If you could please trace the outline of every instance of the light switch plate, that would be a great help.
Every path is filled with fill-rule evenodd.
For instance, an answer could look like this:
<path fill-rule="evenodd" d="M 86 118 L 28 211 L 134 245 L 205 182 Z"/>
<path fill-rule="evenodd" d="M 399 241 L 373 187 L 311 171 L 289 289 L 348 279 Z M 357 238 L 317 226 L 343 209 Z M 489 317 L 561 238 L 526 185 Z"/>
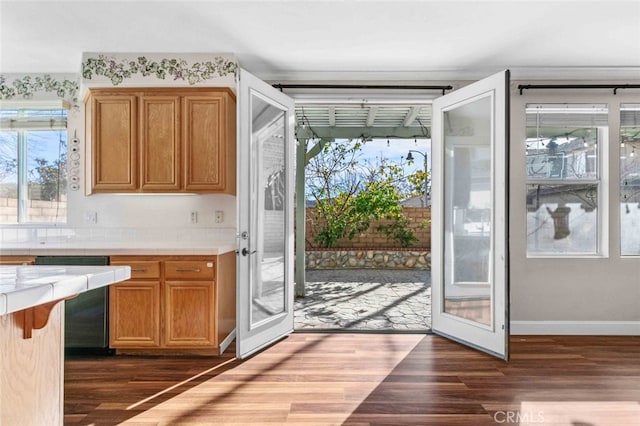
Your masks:
<path fill-rule="evenodd" d="M 95 211 L 87 211 L 85 215 L 85 222 L 88 224 L 97 224 L 97 212 Z"/>
<path fill-rule="evenodd" d="M 223 216 L 223 211 L 215 211 L 215 223 L 222 223 L 224 219 Z"/>

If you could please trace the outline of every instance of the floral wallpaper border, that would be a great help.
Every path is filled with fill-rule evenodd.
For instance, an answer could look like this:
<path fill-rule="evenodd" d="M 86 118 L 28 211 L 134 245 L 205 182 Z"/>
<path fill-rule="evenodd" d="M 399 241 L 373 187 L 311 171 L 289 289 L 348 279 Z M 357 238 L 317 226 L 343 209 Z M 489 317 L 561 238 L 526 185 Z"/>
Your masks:
<path fill-rule="evenodd" d="M 19 96 L 25 99 L 31 99 L 40 92 L 54 92 L 56 96 L 71 103 L 74 108 L 78 108 L 78 99 L 79 83 L 77 80 L 63 79 L 59 80 L 48 74 L 40 76 L 33 76 L 27 75 L 13 79 L 10 85 L 7 82 L 7 77 L 0 75 L 0 100 L 9 100 Z"/>
<path fill-rule="evenodd" d="M 124 80 L 138 74 L 144 77 L 153 76 L 163 80 L 169 76 L 176 80 L 183 80 L 192 85 L 217 77 L 232 75 L 236 78 L 238 71 L 238 63 L 220 56 L 216 56 L 210 61 L 195 62 L 190 66 L 185 59 L 177 58 L 164 58 L 158 61 L 150 60 L 145 56 L 140 56 L 133 60 L 124 59 L 120 60 L 104 55 L 99 55 L 95 57 L 90 57 L 85 59 L 82 64 L 82 77 L 87 80 L 91 80 L 95 76 L 103 76 L 110 80 L 114 86 L 121 84 Z"/>

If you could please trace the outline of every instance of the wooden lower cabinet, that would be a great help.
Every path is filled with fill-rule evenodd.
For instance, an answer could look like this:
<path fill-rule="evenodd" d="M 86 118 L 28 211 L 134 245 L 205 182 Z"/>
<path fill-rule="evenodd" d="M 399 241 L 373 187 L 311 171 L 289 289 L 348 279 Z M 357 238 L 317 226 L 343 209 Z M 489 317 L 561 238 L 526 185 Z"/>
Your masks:
<path fill-rule="evenodd" d="M 160 281 L 130 281 L 110 286 L 109 305 L 110 346 L 115 348 L 119 347 L 124 348 L 148 347 L 155 348 L 160 347 L 160 291 L 161 285 Z"/>
<path fill-rule="evenodd" d="M 166 346 L 182 347 L 187 346 L 211 346 L 215 344 L 215 299 L 214 283 L 210 282 L 169 281 L 165 283 L 165 341 Z"/>
<path fill-rule="evenodd" d="M 33 265 L 35 262 L 35 257 L 31 256 L 0 256 L 0 265 Z"/>
<path fill-rule="evenodd" d="M 191 353 L 220 354 L 228 344 L 226 340 L 235 330 L 235 252 L 214 256 L 111 256 L 111 265 L 131 265 L 133 279 L 110 287 L 110 346 L 120 353 Z"/>

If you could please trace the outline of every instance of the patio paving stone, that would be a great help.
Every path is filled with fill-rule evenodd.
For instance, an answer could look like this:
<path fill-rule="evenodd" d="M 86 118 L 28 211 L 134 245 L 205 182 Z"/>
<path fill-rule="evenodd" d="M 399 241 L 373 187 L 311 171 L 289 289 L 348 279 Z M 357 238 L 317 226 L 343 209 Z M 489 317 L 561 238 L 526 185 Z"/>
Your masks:
<path fill-rule="evenodd" d="M 431 291 L 429 271 L 419 270 L 376 270 L 366 269 L 358 270 L 343 269 L 339 270 L 310 270 L 306 272 L 306 296 L 295 299 L 295 330 L 326 330 L 330 329 L 353 330 L 381 330 L 428 331 L 431 326 Z"/>

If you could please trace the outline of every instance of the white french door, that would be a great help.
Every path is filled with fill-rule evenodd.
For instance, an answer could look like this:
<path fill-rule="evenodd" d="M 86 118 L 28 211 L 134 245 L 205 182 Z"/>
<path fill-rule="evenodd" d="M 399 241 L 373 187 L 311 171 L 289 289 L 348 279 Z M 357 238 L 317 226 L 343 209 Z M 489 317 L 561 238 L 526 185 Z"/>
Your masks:
<path fill-rule="evenodd" d="M 237 323 L 236 330 L 237 358 L 244 358 L 293 331 L 293 300 L 294 296 L 293 265 L 294 233 L 293 229 L 294 185 L 294 127 L 295 121 L 293 100 L 241 68 L 239 80 L 239 106 L 238 183 L 238 256 Z"/>
<path fill-rule="evenodd" d="M 432 164 L 432 327 L 434 332 L 504 359 L 508 359 L 509 317 L 508 266 L 508 187 L 509 71 L 507 70 L 435 99 L 433 105 Z"/>

